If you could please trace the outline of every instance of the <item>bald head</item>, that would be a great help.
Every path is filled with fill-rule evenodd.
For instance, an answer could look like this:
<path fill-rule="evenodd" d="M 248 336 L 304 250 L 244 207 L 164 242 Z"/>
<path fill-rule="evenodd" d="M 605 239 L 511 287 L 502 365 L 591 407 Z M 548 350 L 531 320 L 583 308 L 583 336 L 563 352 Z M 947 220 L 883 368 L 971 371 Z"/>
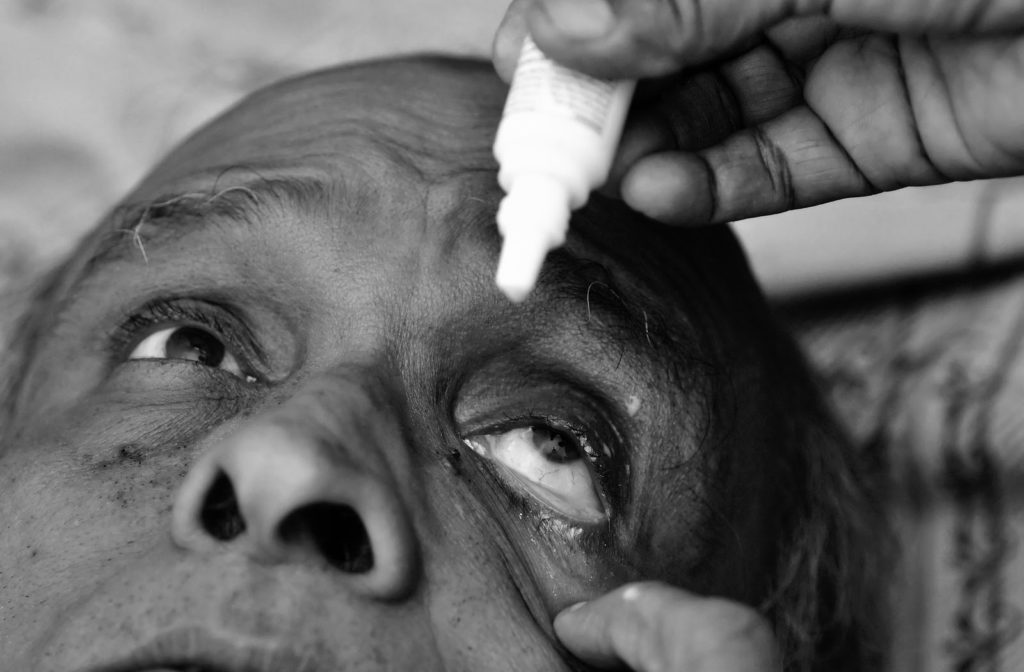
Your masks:
<path fill-rule="evenodd" d="M 835 580 L 828 557 L 852 532 L 821 511 L 808 515 L 811 488 L 830 488 L 848 476 L 840 445 L 827 436 L 815 394 L 789 342 L 777 332 L 728 229 L 667 230 L 600 196 L 575 216 L 567 246 L 549 256 L 536 292 L 522 305 L 511 305 L 492 284 L 500 241 L 493 220 L 500 194 L 490 148 L 506 89 L 483 63 L 413 58 L 348 66 L 287 81 L 254 94 L 192 136 L 160 164 L 52 276 L 22 330 L 10 424 L 0 456 L 0 518 L 14 523 L 0 541 L 2 566 L 19 568 L 16 581 L 0 584 L 0 651 L 22 669 L 71 671 L 83 664 L 143 669 L 195 665 L 234 670 L 260 659 L 280 669 L 330 669 L 565 670 L 578 665 L 553 639 L 552 614 L 630 580 L 657 579 L 702 592 L 787 611 L 779 630 L 815 636 L 819 612 L 806 595 Z M 812 524 L 821 528 L 803 548 L 779 554 Z M 858 496 L 848 488 L 830 496 L 843 508 Z M 831 625 L 841 633 L 854 622 L 853 610 Z"/>
<path fill-rule="evenodd" d="M 439 57 L 401 59 L 352 65 L 317 72 L 282 82 L 257 92 L 195 134 L 158 166 L 146 183 L 165 182 L 184 175 L 193 176 L 200 165 L 213 174 L 243 166 L 254 169 L 291 167 L 300 170 L 319 168 L 328 173 L 359 159 L 351 153 L 359 143 L 389 152 L 390 157 L 406 163 L 428 180 L 442 179 L 453 172 L 489 171 L 495 168 L 490 148 L 506 90 L 487 64 L 479 62 Z"/>

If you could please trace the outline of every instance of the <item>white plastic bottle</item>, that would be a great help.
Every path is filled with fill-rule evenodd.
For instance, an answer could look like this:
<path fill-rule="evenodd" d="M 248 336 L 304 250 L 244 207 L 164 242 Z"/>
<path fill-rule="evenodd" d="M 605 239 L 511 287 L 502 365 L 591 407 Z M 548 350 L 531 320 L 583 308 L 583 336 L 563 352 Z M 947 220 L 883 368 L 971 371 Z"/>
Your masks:
<path fill-rule="evenodd" d="M 523 301 L 534 287 L 547 252 L 564 243 L 571 211 L 585 204 L 591 190 L 600 186 L 606 181 L 622 130 L 635 82 L 597 79 L 553 63 L 526 37 L 494 143 L 494 153 L 500 167 L 498 181 L 507 194 L 498 208 L 497 223 L 504 240 L 495 280 L 498 286 L 513 302 Z"/>

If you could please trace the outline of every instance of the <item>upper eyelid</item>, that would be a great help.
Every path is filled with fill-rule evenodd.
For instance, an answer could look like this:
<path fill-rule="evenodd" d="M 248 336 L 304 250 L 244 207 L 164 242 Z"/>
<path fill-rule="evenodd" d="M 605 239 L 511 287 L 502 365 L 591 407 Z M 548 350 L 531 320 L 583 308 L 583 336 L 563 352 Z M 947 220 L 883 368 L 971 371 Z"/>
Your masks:
<path fill-rule="evenodd" d="M 618 493 L 611 492 L 620 488 L 624 485 L 608 482 L 619 469 L 615 468 L 618 463 L 623 463 L 629 459 L 628 451 L 625 446 L 620 445 L 621 439 L 617 430 L 612 429 L 614 445 L 608 446 L 604 431 L 593 430 L 590 426 L 537 414 L 508 416 L 501 420 L 490 423 L 483 423 L 470 431 L 458 431 L 459 439 L 464 443 L 473 437 L 504 433 L 511 430 L 531 425 L 543 425 L 556 430 L 561 433 L 573 435 L 573 441 L 579 445 L 581 458 L 587 461 L 601 492 L 607 509 L 614 510 L 609 504 Z M 582 434 L 590 444 L 595 454 L 591 455 L 575 436 L 576 432 Z"/>
<path fill-rule="evenodd" d="M 193 321 L 224 338 L 233 349 L 242 349 L 240 353 L 234 353 L 246 361 L 241 363 L 251 369 L 253 363 L 265 369 L 268 365 L 266 355 L 245 319 L 221 303 L 188 297 L 171 299 L 156 299 L 129 311 L 116 326 L 111 336 L 114 356 L 122 361 L 142 339 L 160 330 L 160 325 L 186 324 Z"/>

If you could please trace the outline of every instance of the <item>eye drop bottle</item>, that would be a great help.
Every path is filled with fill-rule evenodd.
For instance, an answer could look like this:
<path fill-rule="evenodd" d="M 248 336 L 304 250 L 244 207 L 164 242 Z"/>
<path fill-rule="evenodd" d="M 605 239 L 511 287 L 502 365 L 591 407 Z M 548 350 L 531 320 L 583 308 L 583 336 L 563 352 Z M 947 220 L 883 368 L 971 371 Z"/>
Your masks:
<path fill-rule="evenodd" d="M 497 222 L 503 241 L 495 282 L 512 302 L 522 302 L 533 289 L 547 252 L 564 243 L 571 211 L 585 205 L 591 190 L 602 185 L 607 179 L 635 85 L 634 81 L 609 81 L 594 78 L 553 63 L 527 36 L 523 46 L 494 143 L 494 153 L 499 165 L 499 183 L 506 193 L 497 213 Z"/>

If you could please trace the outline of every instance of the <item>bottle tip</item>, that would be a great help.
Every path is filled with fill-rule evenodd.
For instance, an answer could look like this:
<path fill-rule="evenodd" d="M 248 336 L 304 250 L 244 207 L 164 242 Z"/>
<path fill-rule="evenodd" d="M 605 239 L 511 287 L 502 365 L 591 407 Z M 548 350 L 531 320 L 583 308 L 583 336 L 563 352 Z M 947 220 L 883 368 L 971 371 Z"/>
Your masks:
<path fill-rule="evenodd" d="M 533 289 L 548 251 L 564 242 L 570 216 L 570 197 L 565 188 L 559 181 L 545 174 L 528 174 L 517 178 L 501 203 L 496 216 L 503 240 L 495 281 L 499 288 L 514 303 L 522 303 Z"/>
<path fill-rule="evenodd" d="M 535 285 L 548 250 L 543 239 L 538 240 L 522 236 L 511 235 L 504 238 L 495 279 L 498 288 L 514 303 L 520 303 L 528 297 Z"/>

